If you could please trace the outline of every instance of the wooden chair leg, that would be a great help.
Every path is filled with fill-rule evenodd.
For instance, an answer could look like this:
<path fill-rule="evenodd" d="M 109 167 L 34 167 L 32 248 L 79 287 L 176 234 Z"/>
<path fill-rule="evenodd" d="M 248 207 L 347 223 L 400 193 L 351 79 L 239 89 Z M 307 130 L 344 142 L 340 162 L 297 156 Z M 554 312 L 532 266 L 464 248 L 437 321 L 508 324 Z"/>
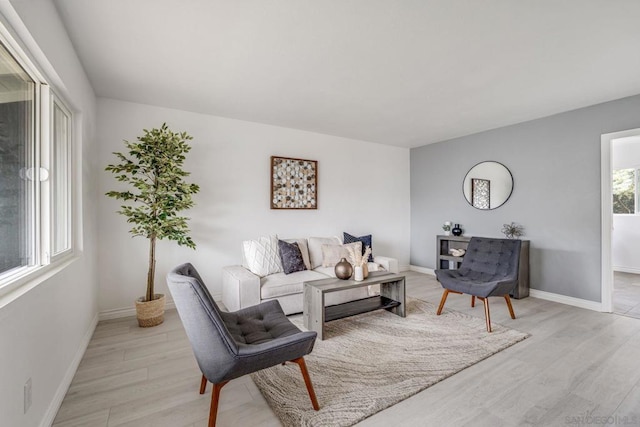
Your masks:
<path fill-rule="evenodd" d="M 312 403 L 313 409 L 317 411 L 320 409 L 311 381 L 305 362 L 303 357 L 301 357 L 291 361 L 297 363 L 300 367 L 305 383 L 306 387 Z"/>
<path fill-rule="evenodd" d="M 472 308 L 475 307 L 475 301 L 476 297 L 474 296 L 472 296 L 471 299 L 471 306 Z"/>
<path fill-rule="evenodd" d="M 200 394 L 204 394 L 206 390 L 206 386 L 208 381 L 204 375 L 202 375 L 201 383 L 200 388 Z"/>
<path fill-rule="evenodd" d="M 216 423 L 217 413 L 219 400 L 220 392 L 223 386 L 225 385 L 230 381 L 226 381 L 221 383 L 213 384 L 213 388 L 211 400 L 210 411 L 209 418 L 208 427 L 215 427 Z"/>
<path fill-rule="evenodd" d="M 507 304 L 510 315 L 512 319 L 516 319 L 516 318 L 511 302 L 510 297 L 507 293 L 504 297 Z"/>
<path fill-rule="evenodd" d="M 437 315 L 440 315 L 443 309 L 445 303 L 447 299 L 449 292 L 449 290 L 445 288 L 437 311 Z"/>
<path fill-rule="evenodd" d="M 481 298 L 479 297 L 483 302 L 485 311 L 486 324 L 487 330 L 488 332 L 492 332 L 490 317 L 489 302 L 488 297 Z"/>

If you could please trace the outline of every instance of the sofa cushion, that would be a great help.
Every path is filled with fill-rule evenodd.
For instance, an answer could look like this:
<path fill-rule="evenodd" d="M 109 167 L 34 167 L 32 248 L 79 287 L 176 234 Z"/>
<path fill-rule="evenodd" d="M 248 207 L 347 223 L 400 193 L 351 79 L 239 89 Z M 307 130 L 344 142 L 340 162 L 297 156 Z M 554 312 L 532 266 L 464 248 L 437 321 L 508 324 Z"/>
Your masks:
<path fill-rule="evenodd" d="M 384 267 L 381 265 L 375 262 L 368 262 L 367 264 L 369 273 L 370 272 L 382 271 L 386 271 Z"/>
<path fill-rule="evenodd" d="M 307 270 L 312 270 L 311 265 L 309 257 L 309 252 L 306 238 L 298 238 L 294 239 L 281 239 L 288 243 L 297 243 L 301 253 L 304 264 Z"/>
<path fill-rule="evenodd" d="M 314 271 L 334 278 L 336 277 L 335 272 L 335 266 L 329 267 L 324 267 L 320 266 L 313 270 Z"/>
<path fill-rule="evenodd" d="M 306 267 L 303 260 L 301 252 L 297 243 L 289 243 L 282 240 L 278 240 L 278 244 L 279 252 L 283 268 L 283 272 L 286 274 L 290 274 L 296 272 L 306 270 Z"/>
<path fill-rule="evenodd" d="M 361 255 L 365 253 L 367 247 L 371 248 L 371 252 L 369 256 L 368 262 L 374 262 L 372 243 L 372 235 L 368 235 L 357 237 L 343 231 L 343 240 L 345 244 L 349 243 L 358 242 L 362 242 L 362 250 Z"/>
<path fill-rule="evenodd" d="M 311 269 L 314 269 L 322 265 L 323 260 L 322 249 L 322 244 L 337 245 L 341 245 L 342 243 L 338 237 L 310 237 L 308 240 L 308 245 Z"/>
<path fill-rule="evenodd" d="M 261 285 L 261 299 L 265 299 L 274 298 L 286 295 L 294 294 L 303 292 L 303 282 L 308 281 L 324 279 L 328 278 L 328 276 L 318 272 L 310 270 L 306 270 L 287 275 L 283 273 L 272 274 L 262 278 L 260 281 Z"/>
<path fill-rule="evenodd" d="M 324 244 L 321 246 L 323 255 L 322 267 L 331 267 L 336 265 L 343 258 L 351 262 L 349 248 L 353 248 L 356 253 L 361 253 L 361 242 L 356 242 L 345 245 L 328 245 Z"/>
<path fill-rule="evenodd" d="M 277 236 L 273 235 L 266 237 L 261 237 L 257 240 L 253 240 L 243 241 L 244 256 L 248 267 L 251 272 L 261 277 L 276 273 L 283 271 L 278 250 L 278 241 Z"/>

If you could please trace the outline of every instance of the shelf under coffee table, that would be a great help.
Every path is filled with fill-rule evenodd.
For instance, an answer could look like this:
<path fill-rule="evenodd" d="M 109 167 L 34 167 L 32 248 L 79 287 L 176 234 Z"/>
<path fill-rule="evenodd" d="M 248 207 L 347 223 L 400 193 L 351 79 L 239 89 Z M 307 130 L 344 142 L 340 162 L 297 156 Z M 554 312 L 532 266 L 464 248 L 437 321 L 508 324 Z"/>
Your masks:
<path fill-rule="evenodd" d="M 327 322 L 379 309 L 384 309 L 405 318 L 405 276 L 383 272 L 372 272 L 367 279 L 359 282 L 352 280 L 343 280 L 332 278 L 304 282 L 303 311 L 304 324 L 307 329 L 316 331 L 320 340 L 324 340 L 324 327 Z M 333 292 L 338 292 L 371 285 L 380 285 L 380 295 L 331 306 L 325 307 L 325 294 Z"/>

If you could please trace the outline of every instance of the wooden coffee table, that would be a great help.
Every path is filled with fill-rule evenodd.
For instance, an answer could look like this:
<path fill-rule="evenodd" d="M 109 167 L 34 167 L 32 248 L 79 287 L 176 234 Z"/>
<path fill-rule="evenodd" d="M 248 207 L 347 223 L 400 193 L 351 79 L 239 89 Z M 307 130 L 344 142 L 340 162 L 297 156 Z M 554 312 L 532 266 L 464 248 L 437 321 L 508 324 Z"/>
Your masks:
<path fill-rule="evenodd" d="M 397 274 L 382 272 L 372 272 L 367 279 L 359 282 L 352 280 L 344 280 L 332 278 L 304 282 L 303 309 L 304 326 L 309 330 L 316 331 L 320 340 L 324 340 L 324 329 L 327 322 L 379 309 L 385 309 L 401 317 L 405 317 L 405 276 Z M 380 295 L 331 306 L 325 307 L 325 294 L 333 292 L 338 292 L 355 288 L 380 284 Z"/>

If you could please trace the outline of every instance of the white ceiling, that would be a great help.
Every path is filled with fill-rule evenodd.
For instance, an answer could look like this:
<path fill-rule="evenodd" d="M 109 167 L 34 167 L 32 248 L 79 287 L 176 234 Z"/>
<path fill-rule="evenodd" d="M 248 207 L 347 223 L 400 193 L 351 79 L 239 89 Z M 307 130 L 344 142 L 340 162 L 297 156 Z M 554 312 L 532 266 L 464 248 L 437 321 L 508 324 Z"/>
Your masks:
<path fill-rule="evenodd" d="M 54 0 L 98 96 L 156 105 L 406 147 L 414 147 L 640 93 L 640 0 L 315 0 Z"/>

